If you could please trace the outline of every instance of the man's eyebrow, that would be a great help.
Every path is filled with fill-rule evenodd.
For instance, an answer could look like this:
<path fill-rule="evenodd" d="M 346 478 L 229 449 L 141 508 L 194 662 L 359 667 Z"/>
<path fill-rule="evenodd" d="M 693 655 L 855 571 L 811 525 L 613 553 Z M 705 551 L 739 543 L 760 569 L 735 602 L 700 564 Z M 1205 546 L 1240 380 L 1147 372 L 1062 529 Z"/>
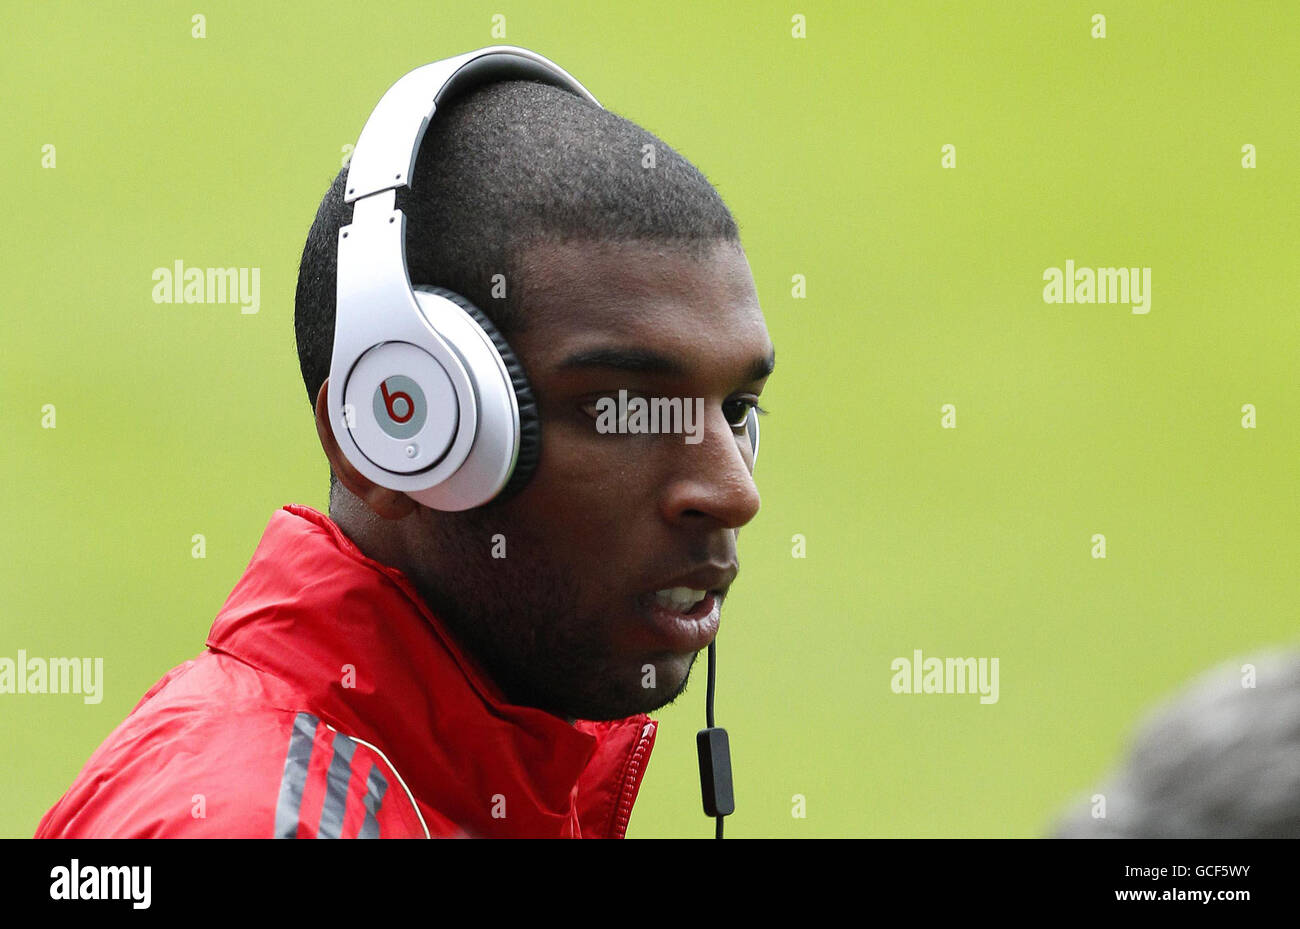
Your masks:
<path fill-rule="evenodd" d="M 636 348 L 625 348 L 606 347 L 582 351 L 569 356 L 557 366 L 563 370 L 590 368 L 604 368 L 636 373 L 683 375 L 686 370 L 684 365 L 678 360 L 654 351 Z"/>
<path fill-rule="evenodd" d="M 567 370 L 591 368 L 602 368 L 629 372 L 681 376 L 687 373 L 687 368 L 680 360 L 651 350 L 636 348 L 603 347 L 578 352 L 561 361 L 558 369 Z M 775 365 L 775 353 L 774 349 L 765 357 L 755 359 L 746 371 L 746 382 L 760 380 L 771 374 Z"/>

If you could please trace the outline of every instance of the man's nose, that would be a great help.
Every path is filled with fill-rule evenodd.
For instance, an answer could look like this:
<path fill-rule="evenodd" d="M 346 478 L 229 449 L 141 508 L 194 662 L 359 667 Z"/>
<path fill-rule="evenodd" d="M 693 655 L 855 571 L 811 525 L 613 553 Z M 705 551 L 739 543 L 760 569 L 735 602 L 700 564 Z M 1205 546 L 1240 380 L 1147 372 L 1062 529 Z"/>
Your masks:
<path fill-rule="evenodd" d="M 671 521 L 711 519 L 727 528 L 737 529 L 749 522 L 759 510 L 761 502 L 752 474 L 752 462 L 748 435 L 735 433 L 719 407 L 711 411 L 705 418 L 699 443 L 684 442 L 673 457 L 679 464 L 674 471 L 663 499 L 664 516 Z"/>

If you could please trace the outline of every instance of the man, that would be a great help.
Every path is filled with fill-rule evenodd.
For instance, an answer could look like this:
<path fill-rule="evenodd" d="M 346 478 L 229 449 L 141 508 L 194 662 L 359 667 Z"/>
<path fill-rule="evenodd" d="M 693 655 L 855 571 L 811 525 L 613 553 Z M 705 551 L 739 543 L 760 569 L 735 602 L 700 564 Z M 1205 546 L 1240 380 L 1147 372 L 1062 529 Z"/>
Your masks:
<path fill-rule="evenodd" d="M 298 505 L 276 512 L 247 570 L 216 619 L 205 652 L 166 675 L 92 757 L 71 789 L 42 820 L 37 836 L 600 836 L 623 837 L 656 733 L 648 713 L 682 692 L 695 657 L 716 636 L 719 608 L 737 572 L 736 533 L 759 509 L 745 422 L 773 366 L 773 353 L 735 223 L 715 191 L 698 171 L 653 135 L 573 94 L 530 80 L 485 85 L 440 108 L 421 146 L 413 184 L 396 199 L 407 218 L 406 253 L 411 282 L 449 288 L 479 306 L 509 342 L 533 386 L 543 437 L 536 471 L 523 487 L 475 510 L 440 513 L 366 479 L 345 458 L 329 425 L 326 399 L 334 328 L 338 230 L 352 220 L 341 171 L 321 205 L 302 254 L 295 318 L 300 364 L 331 473 L 329 517 Z M 700 400 L 699 438 L 597 429 L 602 399 L 631 395 Z"/>

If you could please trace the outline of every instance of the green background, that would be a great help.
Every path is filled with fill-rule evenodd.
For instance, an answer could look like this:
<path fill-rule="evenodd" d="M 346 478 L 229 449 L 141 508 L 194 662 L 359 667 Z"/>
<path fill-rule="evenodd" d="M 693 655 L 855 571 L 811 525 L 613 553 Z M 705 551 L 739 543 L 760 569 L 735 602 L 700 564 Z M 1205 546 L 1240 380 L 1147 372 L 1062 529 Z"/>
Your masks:
<path fill-rule="evenodd" d="M 766 391 L 760 514 L 742 534 L 742 570 L 719 636 L 718 720 L 731 734 L 738 805 L 729 836 L 1034 836 L 1102 779 L 1146 706 L 1210 665 L 1296 638 L 1300 507 L 1297 502 L 1297 186 L 1300 6 L 1287 2 L 762 3 L 234 4 L 5 3 L 1 158 L 11 194 L 3 230 L 2 514 L 0 656 L 103 656 L 106 696 L 94 707 L 75 695 L 0 695 L 0 836 L 29 836 L 93 750 L 166 669 L 194 655 L 277 506 L 294 501 L 326 510 L 327 470 L 298 370 L 292 324 L 297 261 L 316 206 L 376 100 L 398 76 L 423 63 L 501 41 L 531 48 L 561 63 L 607 106 L 659 135 L 704 170 L 736 214 L 780 363 Z M 702 665 L 684 697 L 666 710 L 629 836 L 712 835 L 699 806 L 694 740 L 705 702 Z M 974 696 L 892 694 L 890 662 L 917 649 L 928 655 L 999 657 L 1001 701 L 982 706 Z M 1041 273 L 1065 263 L 1152 267 L 1151 313 L 1114 305 L 1045 305 Z M 262 309 L 152 303 L 153 268 L 260 266 Z M 942 404 L 956 404 L 958 428 L 940 429 Z M 1257 406 L 1258 429 L 1241 428 L 1242 404 Z M 1106 534 L 1108 558 L 1091 558 L 1092 534 Z M 940 168 L 940 146 L 956 145 L 957 168 Z M 1107 14 L 1107 38 L 1090 37 L 1094 12 Z M 191 558 L 192 534 L 207 536 L 207 559 Z M 206 39 L 191 38 L 192 13 L 206 15 Z M 57 429 L 40 428 L 45 403 L 57 406 Z M 807 38 L 791 37 L 792 14 L 807 16 Z M 1242 169 L 1244 143 L 1257 146 L 1258 168 Z M 491 36 L 491 13 L 506 16 L 505 40 Z M 41 168 L 44 144 L 57 145 L 57 168 Z M 807 298 L 791 297 L 793 274 L 806 275 Z M 806 558 L 791 557 L 794 534 L 806 537 Z M 793 795 L 806 797 L 806 819 L 792 816 Z"/>

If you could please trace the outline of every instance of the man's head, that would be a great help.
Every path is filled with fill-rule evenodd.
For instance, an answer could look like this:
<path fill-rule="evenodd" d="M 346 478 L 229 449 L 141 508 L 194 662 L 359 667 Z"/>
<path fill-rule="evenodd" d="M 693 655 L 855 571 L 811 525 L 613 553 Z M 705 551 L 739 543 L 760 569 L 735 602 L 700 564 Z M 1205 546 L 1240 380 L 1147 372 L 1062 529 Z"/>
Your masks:
<path fill-rule="evenodd" d="M 351 220 L 339 175 L 321 206 L 302 257 L 295 321 L 304 379 L 331 468 L 331 516 L 367 554 L 404 572 L 440 617 L 513 701 L 575 718 L 616 718 L 661 706 L 681 692 L 696 652 L 712 634 L 707 624 L 668 621 L 654 605 L 654 591 L 677 587 L 716 591 L 720 600 L 736 571 L 735 532 L 759 506 L 743 419 L 771 369 L 772 351 L 734 220 L 705 177 L 664 143 L 628 121 L 556 88 L 526 81 L 483 87 L 439 111 L 424 139 L 411 190 L 400 191 L 396 205 L 407 214 L 407 260 L 412 283 L 449 287 L 475 303 L 502 330 L 531 380 L 541 421 L 541 454 L 536 473 L 518 494 L 461 514 L 433 511 L 365 479 L 341 455 L 328 424 L 324 400 L 332 346 L 337 231 Z M 602 434 L 596 429 L 595 401 L 620 392 L 703 401 L 703 441 L 688 444 L 680 434 Z"/>
<path fill-rule="evenodd" d="M 1096 791 L 1072 801 L 1051 830 L 1055 838 L 1221 839 L 1300 838 L 1300 656 L 1294 649 L 1277 649 L 1227 661 L 1206 672 L 1147 711 L 1122 765 Z"/>

